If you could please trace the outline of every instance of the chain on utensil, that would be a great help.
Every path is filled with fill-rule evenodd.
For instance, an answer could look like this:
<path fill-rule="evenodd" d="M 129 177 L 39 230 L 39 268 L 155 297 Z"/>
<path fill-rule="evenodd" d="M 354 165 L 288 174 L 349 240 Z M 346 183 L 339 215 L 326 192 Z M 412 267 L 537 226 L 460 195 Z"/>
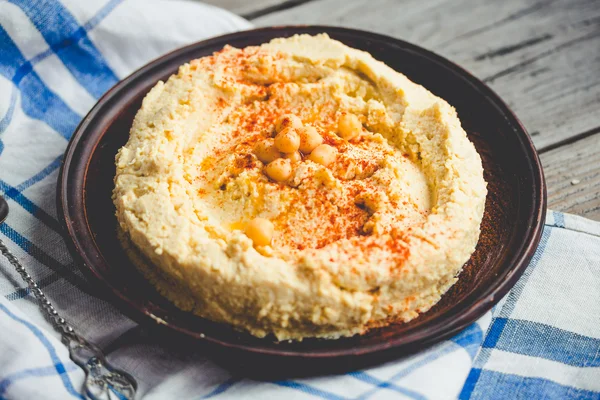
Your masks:
<path fill-rule="evenodd" d="M 29 288 L 38 301 L 41 307 L 46 313 L 55 326 L 64 336 L 70 337 L 76 337 L 74 330 L 65 320 L 65 319 L 59 316 L 57 311 L 39 287 L 38 285 L 20 263 L 16 257 L 12 254 L 0 239 L 0 251 L 14 267 L 21 277 L 27 284 Z"/>
<path fill-rule="evenodd" d="M 84 387 L 84 393 L 87 398 L 94 399 L 133 399 L 137 388 L 135 380 L 132 376 L 125 372 L 112 367 L 106 360 L 100 349 L 77 334 L 73 328 L 62 318 L 35 281 L 0 239 L 0 252 L 13 266 L 27 285 L 54 326 L 61 334 L 63 340 L 69 349 L 71 359 L 85 370 L 86 376 Z"/>

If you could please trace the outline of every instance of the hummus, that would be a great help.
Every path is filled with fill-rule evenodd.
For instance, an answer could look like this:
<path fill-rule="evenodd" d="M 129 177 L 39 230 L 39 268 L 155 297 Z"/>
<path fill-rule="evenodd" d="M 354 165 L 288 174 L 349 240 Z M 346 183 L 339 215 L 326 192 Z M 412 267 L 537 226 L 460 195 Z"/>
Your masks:
<path fill-rule="evenodd" d="M 113 197 L 121 236 L 137 266 L 164 296 L 181 308 L 214 321 L 223 322 L 260 337 L 273 333 L 278 340 L 311 337 L 334 338 L 364 333 L 371 328 L 410 320 L 432 307 L 454 282 L 475 248 L 479 235 L 486 194 L 481 161 L 451 105 L 364 52 L 353 49 L 323 34 L 315 36 L 301 35 L 243 49 L 230 47 L 184 65 L 165 83 L 159 82 L 146 96 L 131 128 L 129 140 L 117 155 Z"/>

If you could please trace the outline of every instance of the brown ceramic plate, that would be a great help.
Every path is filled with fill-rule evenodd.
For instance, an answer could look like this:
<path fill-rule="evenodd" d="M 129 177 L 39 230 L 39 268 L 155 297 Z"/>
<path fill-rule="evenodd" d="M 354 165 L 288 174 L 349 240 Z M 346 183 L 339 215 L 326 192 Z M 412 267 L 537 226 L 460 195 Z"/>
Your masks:
<path fill-rule="evenodd" d="M 150 63 L 119 83 L 102 97 L 77 128 L 66 151 L 58 185 L 58 206 L 74 254 L 82 263 L 82 269 L 107 289 L 105 293 L 117 303 L 122 310 L 140 321 L 154 321 L 171 329 L 159 329 L 166 342 L 177 331 L 174 337 L 194 339 L 176 342 L 189 346 L 199 342 L 212 343 L 228 355 L 224 358 L 237 361 L 263 359 L 280 371 L 308 373 L 355 368 L 413 352 L 456 334 L 486 312 L 511 289 L 527 266 L 540 240 L 546 210 L 546 192 L 542 169 L 534 147 L 525 129 L 500 98 L 483 83 L 458 66 L 420 47 L 389 37 L 356 30 L 322 26 L 264 28 L 217 37 L 176 50 Z M 375 57 L 446 100 L 455 107 L 466 131 L 482 157 L 489 191 L 478 247 L 461 274 L 459 280 L 434 308 L 412 322 L 374 330 L 362 336 L 335 340 L 308 340 L 298 343 L 280 343 L 251 336 L 178 310 L 155 292 L 134 269 L 122 250 L 115 233 L 116 223 L 112 198 L 115 153 L 126 142 L 133 118 L 147 92 L 159 80 L 165 80 L 187 61 L 210 54 L 228 44 L 240 48 L 299 33 L 317 34 L 322 31 L 352 47 L 368 51 Z"/>

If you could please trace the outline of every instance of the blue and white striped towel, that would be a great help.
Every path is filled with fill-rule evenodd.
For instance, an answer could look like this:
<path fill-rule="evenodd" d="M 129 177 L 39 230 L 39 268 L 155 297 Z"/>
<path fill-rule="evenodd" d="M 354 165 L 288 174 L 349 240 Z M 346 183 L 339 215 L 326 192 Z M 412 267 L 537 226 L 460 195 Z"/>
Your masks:
<path fill-rule="evenodd" d="M 258 382 L 236 377 L 199 354 L 174 355 L 147 337 L 137 325 L 98 297 L 70 258 L 59 231 L 55 207 L 55 183 L 62 153 L 78 121 L 107 89 L 145 62 L 172 49 L 214 35 L 249 27 L 249 23 L 222 10 L 188 1 L 126 0 L 80 1 L 76 0 L 0 0 L 0 193 L 10 201 L 11 213 L 6 223 L 0 226 L 0 237 L 32 272 L 33 276 L 61 312 L 85 336 L 105 348 L 119 338 L 128 338 L 110 352 L 110 361 L 133 374 L 139 382 L 139 395 L 148 398 L 232 398 L 289 399 L 396 398 L 466 399 L 541 398 L 600 398 L 600 224 L 570 215 L 550 212 L 541 244 L 525 275 L 499 306 L 457 336 L 415 356 L 370 369 L 338 376 L 270 382 Z M 0 260 L 0 399 L 59 399 L 80 397 L 84 373 L 70 360 L 66 349 L 39 311 L 37 305 L 5 259 Z"/>

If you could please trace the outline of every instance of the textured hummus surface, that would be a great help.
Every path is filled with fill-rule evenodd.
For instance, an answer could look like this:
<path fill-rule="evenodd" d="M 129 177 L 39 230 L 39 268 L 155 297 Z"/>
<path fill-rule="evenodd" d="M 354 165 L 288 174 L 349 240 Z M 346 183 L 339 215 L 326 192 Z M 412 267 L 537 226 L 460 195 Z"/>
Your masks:
<path fill-rule="evenodd" d="M 128 143 L 119 150 L 113 197 L 122 238 L 135 256 L 136 264 L 160 292 L 180 307 L 215 321 L 224 322 L 260 337 L 273 333 L 278 339 L 348 336 L 397 321 L 408 321 L 430 308 L 454 282 L 477 244 L 486 195 L 481 159 L 467 137 L 452 106 L 364 52 L 352 49 L 323 35 L 301 35 L 243 49 L 227 47 L 213 55 L 186 63 L 165 83 L 159 82 L 146 96 L 132 126 Z M 317 130 L 324 143 L 335 148 L 336 160 L 326 167 L 305 157 L 293 163 L 291 176 L 283 182 L 275 182 L 264 173 L 265 165 L 254 153 L 257 142 L 275 136 L 276 122 L 283 114 L 292 114 Z M 269 220 L 275 229 L 270 245 L 258 246 L 245 234 L 245 226 L 257 217 Z M 359 138 L 348 141 L 338 135 L 338 122 L 343 114 L 355 114 L 363 125 Z"/>

